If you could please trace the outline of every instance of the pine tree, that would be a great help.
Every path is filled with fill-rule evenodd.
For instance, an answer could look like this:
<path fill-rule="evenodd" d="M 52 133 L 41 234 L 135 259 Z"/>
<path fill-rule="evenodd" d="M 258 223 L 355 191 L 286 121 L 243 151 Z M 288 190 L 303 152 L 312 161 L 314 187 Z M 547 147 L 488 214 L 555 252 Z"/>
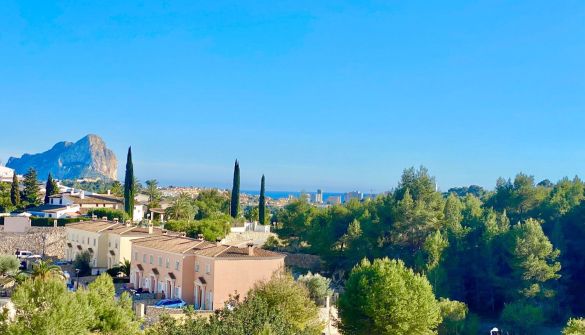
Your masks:
<path fill-rule="evenodd" d="M 235 218 L 238 216 L 239 208 L 240 183 L 240 172 L 239 163 L 236 159 L 234 168 L 233 185 L 231 195 L 231 200 L 230 213 L 233 218 Z"/>
<path fill-rule="evenodd" d="M 127 157 L 126 169 L 125 173 L 124 194 L 124 199 L 125 211 L 131 218 L 133 217 L 134 199 L 134 175 L 133 168 L 131 147 L 129 147 Z"/>
<path fill-rule="evenodd" d="M 13 179 L 10 192 L 11 200 L 12 205 L 18 207 L 20 206 L 21 199 L 20 196 L 19 183 L 16 171 L 14 171 L 13 175 Z"/>
<path fill-rule="evenodd" d="M 28 171 L 24 176 L 24 185 L 23 200 L 27 202 L 27 206 L 31 207 L 39 205 L 39 197 L 38 193 L 39 189 L 37 183 L 37 173 L 35 169 L 31 167 Z"/>
<path fill-rule="evenodd" d="M 46 189 L 45 197 L 44 202 L 45 204 L 49 203 L 49 197 L 57 193 L 58 191 L 58 186 L 56 182 L 52 177 L 51 173 L 49 173 L 47 180 L 45 189 Z"/>
<path fill-rule="evenodd" d="M 265 224 L 265 214 L 266 210 L 265 197 L 265 177 L 266 176 L 262 175 L 259 202 L 259 223 L 261 224 Z"/>

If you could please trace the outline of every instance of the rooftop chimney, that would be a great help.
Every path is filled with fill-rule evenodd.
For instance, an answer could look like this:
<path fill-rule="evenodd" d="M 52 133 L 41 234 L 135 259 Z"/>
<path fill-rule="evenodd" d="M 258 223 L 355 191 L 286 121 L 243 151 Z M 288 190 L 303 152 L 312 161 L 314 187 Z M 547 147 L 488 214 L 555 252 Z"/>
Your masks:
<path fill-rule="evenodd" d="M 162 233 L 163 235 L 167 235 L 168 234 L 167 230 L 164 230 L 163 228 Z"/>
<path fill-rule="evenodd" d="M 205 239 L 204 238 L 203 234 L 197 234 L 197 239 L 201 240 Z"/>
<path fill-rule="evenodd" d="M 179 235 L 181 237 L 186 237 L 186 232 L 180 232 Z"/>
<path fill-rule="evenodd" d="M 119 218 L 116 217 L 112 220 L 116 223 L 119 223 Z"/>
<path fill-rule="evenodd" d="M 131 225 L 131 221 L 130 220 L 126 220 L 125 223 L 126 227 L 130 227 Z"/>
<path fill-rule="evenodd" d="M 154 225 L 150 224 L 148 226 L 148 234 L 151 235 L 153 234 L 153 226 Z"/>
<path fill-rule="evenodd" d="M 107 221 L 108 219 L 108 217 L 107 216 L 103 216 L 102 219 L 103 221 Z"/>
<path fill-rule="evenodd" d="M 98 216 L 97 218 L 97 215 L 93 214 L 92 216 L 92 220 L 97 220 Z"/>
<path fill-rule="evenodd" d="M 111 191 L 109 188 L 107 191 L 107 195 L 111 195 Z"/>
<path fill-rule="evenodd" d="M 85 192 L 84 191 L 80 191 L 79 196 L 80 199 L 84 199 L 85 197 Z"/>
<path fill-rule="evenodd" d="M 247 246 L 247 252 L 248 256 L 254 256 L 254 244 L 252 243 L 248 243 Z"/>

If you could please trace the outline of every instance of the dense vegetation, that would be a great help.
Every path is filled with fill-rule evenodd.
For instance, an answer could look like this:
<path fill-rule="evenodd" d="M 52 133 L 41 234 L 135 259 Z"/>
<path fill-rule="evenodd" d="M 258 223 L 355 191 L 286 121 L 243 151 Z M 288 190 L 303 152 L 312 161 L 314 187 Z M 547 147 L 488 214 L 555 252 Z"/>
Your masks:
<path fill-rule="evenodd" d="M 428 278 L 437 297 L 447 298 L 466 303 L 470 311 L 468 318 L 475 314 L 491 319 L 500 318 L 512 329 L 522 332 L 546 322 L 561 323 L 569 316 L 585 314 L 585 265 L 585 184 L 578 178 L 561 180 L 555 184 L 547 181 L 536 184 L 533 177 L 520 173 L 512 180 L 498 179 L 494 192 L 486 192 L 477 188 L 457 189 L 458 193 L 442 194 L 436 191 L 435 181 L 424 168 L 405 170 L 398 186 L 392 191 L 373 200 L 363 202 L 353 201 L 343 205 L 320 209 L 300 200 L 293 202 L 277 213 L 277 231 L 286 249 L 304 251 L 322 256 L 334 278 L 346 279 L 349 271 L 364 258 L 371 259 L 387 257 L 401 260 L 409 267 Z"/>
<path fill-rule="evenodd" d="M 182 323 L 173 318 L 167 317 L 153 327 L 146 331 L 146 335 L 228 335 L 252 335 L 261 334 L 284 335 L 318 335 L 322 333 L 323 325 L 319 322 L 317 306 L 310 299 L 307 289 L 302 285 L 294 281 L 288 273 L 277 274 L 271 281 L 260 283 L 249 292 L 246 298 L 242 301 L 236 296 L 225 304 L 230 308 L 225 308 L 217 312 L 208 320 L 191 312 L 187 314 L 186 320 Z"/>

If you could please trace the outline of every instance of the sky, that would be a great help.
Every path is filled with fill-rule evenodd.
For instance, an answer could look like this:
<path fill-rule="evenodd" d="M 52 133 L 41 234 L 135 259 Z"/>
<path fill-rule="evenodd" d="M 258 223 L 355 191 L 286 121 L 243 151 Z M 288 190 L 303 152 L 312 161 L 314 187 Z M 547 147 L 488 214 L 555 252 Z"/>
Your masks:
<path fill-rule="evenodd" d="M 258 189 L 261 175 L 266 174 L 268 190 L 384 191 L 395 187 L 404 168 L 423 165 L 436 177 L 439 188 L 476 184 L 492 189 L 498 177 L 511 177 L 522 171 L 544 180 L 585 174 L 585 1 L 234 1 L 7 1 L 3 1 L 0 13 L 0 159 L 48 150 L 56 141 L 75 141 L 90 133 L 99 134 L 118 157 L 121 177 L 127 148 L 132 145 L 136 176 L 141 180 L 156 178 L 163 184 L 229 187 L 235 158 L 240 160 L 243 189 Z"/>

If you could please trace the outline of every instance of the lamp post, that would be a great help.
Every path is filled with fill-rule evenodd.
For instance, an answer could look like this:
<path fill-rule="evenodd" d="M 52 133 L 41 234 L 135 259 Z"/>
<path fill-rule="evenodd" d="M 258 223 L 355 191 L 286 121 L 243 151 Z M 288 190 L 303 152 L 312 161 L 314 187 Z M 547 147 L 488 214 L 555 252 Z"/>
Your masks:
<path fill-rule="evenodd" d="M 76 274 L 76 291 L 78 290 L 79 284 L 79 277 L 80 269 L 76 268 L 75 270 Z"/>

